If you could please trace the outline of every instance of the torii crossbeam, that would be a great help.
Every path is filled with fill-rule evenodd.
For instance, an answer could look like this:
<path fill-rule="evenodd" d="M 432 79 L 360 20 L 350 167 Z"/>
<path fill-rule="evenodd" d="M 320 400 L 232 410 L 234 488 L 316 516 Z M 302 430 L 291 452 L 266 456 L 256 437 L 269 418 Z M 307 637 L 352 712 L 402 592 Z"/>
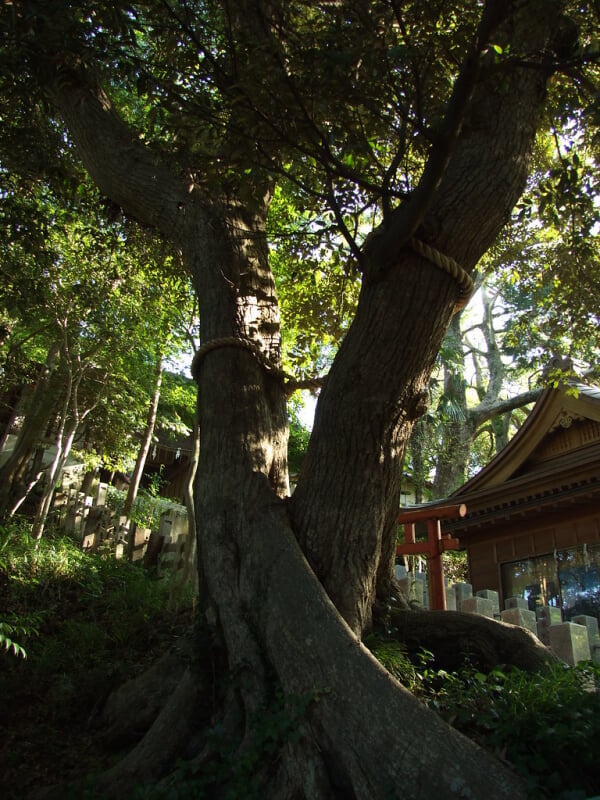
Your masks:
<path fill-rule="evenodd" d="M 397 517 L 398 523 L 404 525 L 405 543 L 396 545 L 396 555 L 426 555 L 428 564 L 430 607 L 434 610 L 446 610 L 446 597 L 442 557 L 442 553 L 448 550 L 458 549 L 460 545 L 459 539 L 441 535 L 440 520 L 460 517 L 464 517 L 468 511 L 465 504 L 443 505 L 402 510 Z M 415 526 L 416 522 L 427 522 L 428 542 L 417 542 L 415 536 Z"/>

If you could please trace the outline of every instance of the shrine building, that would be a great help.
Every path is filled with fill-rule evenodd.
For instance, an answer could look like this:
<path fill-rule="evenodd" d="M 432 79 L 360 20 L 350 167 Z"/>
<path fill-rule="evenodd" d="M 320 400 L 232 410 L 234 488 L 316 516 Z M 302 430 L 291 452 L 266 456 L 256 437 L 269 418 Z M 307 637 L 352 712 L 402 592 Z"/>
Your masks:
<path fill-rule="evenodd" d="M 467 511 L 464 517 L 442 520 L 442 534 L 458 539 L 467 552 L 473 593 L 488 588 L 500 592 L 500 609 L 508 597 L 525 597 L 531 611 L 542 605 L 562 608 L 564 622 L 582 614 L 600 617 L 600 388 L 574 384 L 570 387 L 545 390 L 517 434 L 489 464 L 447 499 L 447 503 L 466 504 Z"/>

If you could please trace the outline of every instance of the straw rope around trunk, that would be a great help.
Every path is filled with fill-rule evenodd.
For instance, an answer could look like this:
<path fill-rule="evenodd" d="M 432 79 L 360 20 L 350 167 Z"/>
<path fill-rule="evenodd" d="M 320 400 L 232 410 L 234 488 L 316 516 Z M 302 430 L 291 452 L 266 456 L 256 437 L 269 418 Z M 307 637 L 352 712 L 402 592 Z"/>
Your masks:
<path fill-rule="evenodd" d="M 191 374 L 195 381 L 199 382 L 199 373 L 201 362 L 208 353 L 223 347 L 234 347 L 244 349 L 252 354 L 265 370 L 275 378 L 283 383 L 287 395 L 290 396 L 296 389 L 303 389 L 316 390 L 322 388 L 325 377 L 305 378 L 298 379 L 290 375 L 270 361 L 253 341 L 242 337 L 231 336 L 216 338 L 202 345 L 196 353 L 192 361 Z"/>
<path fill-rule="evenodd" d="M 282 382 L 288 396 L 298 389 L 316 390 L 322 387 L 326 376 L 311 378 L 298 379 L 290 375 L 269 360 L 260 349 L 256 343 L 249 339 L 242 337 L 230 336 L 216 338 L 202 345 L 196 353 L 193 359 L 191 369 L 192 376 L 197 383 L 199 379 L 201 362 L 207 354 L 217 349 L 225 347 L 232 347 L 244 349 L 253 355 L 263 368 L 276 379 Z M 459 288 L 459 297 L 454 307 L 454 314 L 466 306 L 474 290 L 474 285 L 470 276 L 456 261 L 418 239 L 412 237 L 409 242 L 413 251 L 452 276 Z"/>
<path fill-rule="evenodd" d="M 470 276 L 455 260 L 450 257 L 445 255 L 436 249 L 414 237 L 410 239 L 410 245 L 414 252 L 423 257 L 439 268 L 451 275 L 458 285 L 459 289 L 459 297 L 454 307 L 454 314 L 466 306 L 474 290 L 474 283 Z"/>

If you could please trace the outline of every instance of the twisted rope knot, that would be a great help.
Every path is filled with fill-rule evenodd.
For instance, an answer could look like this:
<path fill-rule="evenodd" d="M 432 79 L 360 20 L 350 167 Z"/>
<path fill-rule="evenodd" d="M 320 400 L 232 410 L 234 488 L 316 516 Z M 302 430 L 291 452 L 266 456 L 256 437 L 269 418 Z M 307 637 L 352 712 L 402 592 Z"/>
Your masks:
<path fill-rule="evenodd" d="M 199 383 L 200 367 L 202 361 L 207 354 L 222 347 L 234 347 L 244 349 L 253 355 L 264 369 L 283 384 L 287 395 L 291 395 L 296 389 L 309 389 L 314 390 L 322 387 L 325 379 L 324 377 L 297 379 L 289 375 L 281 368 L 271 362 L 260 349 L 256 343 L 247 338 L 231 336 L 227 337 L 216 338 L 207 342 L 201 346 L 194 356 L 191 367 L 191 373 L 194 380 Z"/>
<path fill-rule="evenodd" d="M 474 284 L 469 274 L 456 261 L 418 239 L 414 237 L 410 239 L 410 246 L 415 252 L 428 260 L 436 266 L 451 275 L 458 284 L 459 288 L 459 297 L 454 307 L 454 314 L 466 306 L 474 290 Z"/>

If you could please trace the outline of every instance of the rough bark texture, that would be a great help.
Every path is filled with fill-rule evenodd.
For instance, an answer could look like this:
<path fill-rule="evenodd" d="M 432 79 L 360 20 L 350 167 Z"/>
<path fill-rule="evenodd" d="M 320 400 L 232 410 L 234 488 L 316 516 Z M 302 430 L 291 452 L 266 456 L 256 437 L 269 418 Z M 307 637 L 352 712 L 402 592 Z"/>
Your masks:
<path fill-rule="evenodd" d="M 248 639 L 237 644 L 255 659 L 255 664 L 240 663 L 236 672 L 238 685 L 243 692 L 257 691 L 256 667 L 269 662 L 290 694 L 315 696 L 302 726 L 302 738 L 296 747 L 289 745 L 279 757 L 277 779 L 272 781 L 269 796 L 318 798 L 383 797 L 395 791 L 405 797 L 454 797 L 477 798 L 491 792 L 493 797 L 526 797 L 518 780 L 491 756 L 449 728 L 392 679 L 341 620 L 335 608 L 307 566 L 291 531 L 287 530 L 284 503 L 274 502 L 266 480 L 257 474 L 245 485 L 245 495 L 253 500 L 252 520 L 245 525 L 241 543 L 253 542 L 252 555 L 241 560 L 238 577 L 248 603 L 243 626 L 262 631 L 268 645 L 264 652 L 250 652 Z M 134 776 L 139 781 L 158 780 L 161 769 L 144 757 L 154 729 L 127 759 L 102 778 L 101 786 L 112 796 L 122 796 Z M 401 724 L 403 730 L 424 731 L 436 742 L 436 769 L 418 754 L 423 750 L 413 736 L 389 736 Z M 172 720 L 174 712 L 181 710 L 175 694 L 157 719 L 158 734 L 164 730 L 164 719 Z M 179 724 L 169 734 L 181 745 Z M 234 615 L 227 622 L 240 626 Z"/>
<path fill-rule="evenodd" d="M 511 69 L 497 75 L 491 61 L 460 102 L 466 118 L 452 121 L 452 142 L 447 142 L 442 157 L 432 148 L 439 175 L 426 168 L 427 190 L 414 196 L 427 198 L 421 209 L 406 203 L 395 211 L 365 252 L 366 271 L 356 318 L 337 356 L 319 401 L 308 455 L 293 500 L 283 500 L 288 491 L 286 461 L 287 425 L 284 386 L 248 349 L 225 346 L 209 351 L 196 365 L 201 448 L 195 490 L 200 569 L 207 596 L 202 612 L 224 641 L 231 680 L 224 695 L 224 724 L 238 730 L 239 753 L 248 752 L 255 718 L 267 704 L 274 680 L 286 696 L 319 693 L 304 719 L 298 743 L 288 742 L 262 779 L 268 798 L 355 798 L 381 800 L 394 792 L 406 798 L 524 798 L 524 787 L 504 765 L 449 728 L 396 683 L 361 644 L 359 635 L 369 626 L 376 585 L 389 582 L 404 449 L 414 421 L 424 409 L 424 391 L 457 296 L 455 281 L 405 246 L 418 219 L 420 237 L 471 270 L 505 222 L 524 185 L 546 79 L 542 69 Z M 205 196 L 146 151 L 118 119 L 104 94 L 78 73 L 61 72 L 51 91 L 87 167 L 104 192 L 143 222 L 157 226 L 180 247 L 198 291 L 202 343 L 229 336 L 250 339 L 276 367 L 280 358 L 278 307 L 265 236 L 268 185 L 245 185 L 243 202 L 228 196 Z M 187 723 L 193 723 L 198 684 L 186 671 L 169 704 L 133 753 L 100 781 L 106 796 L 125 797 L 133 782 L 148 779 L 143 766 L 152 763 L 152 781 L 168 770 Z M 533 0 L 524 4 L 495 41 L 511 40 L 511 53 L 542 51 L 555 19 Z M 421 741 L 435 742 L 435 752 Z"/>
<path fill-rule="evenodd" d="M 341 347 L 319 401 L 308 454 L 293 499 L 294 523 L 304 552 L 342 615 L 357 632 L 369 625 L 374 579 L 383 555 L 382 546 L 390 543 L 389 530 L 399 494 L 404 450 L 414 419 L 423 412 L 427 381 L 448 324 L 458 291 L 452 279 L 426 260 L 412 253 L 395 232 L 403 229 L 402 216 L 412 216 L 411 203 L 400 206 L 372 242 L 356 317 Z M 424 215 L 418 235 L 471 271 L 507 220 L 525 184 L 529 159 L 545 89 L 543 69 L 498 74 L 491 69 L 476 86 L 462 129 L 436 191 Z M 548 40 L 551 18 L 540 16 L 538 3 L 526 4 L 511 25 L 513 52 L 542 49 Z"/>

